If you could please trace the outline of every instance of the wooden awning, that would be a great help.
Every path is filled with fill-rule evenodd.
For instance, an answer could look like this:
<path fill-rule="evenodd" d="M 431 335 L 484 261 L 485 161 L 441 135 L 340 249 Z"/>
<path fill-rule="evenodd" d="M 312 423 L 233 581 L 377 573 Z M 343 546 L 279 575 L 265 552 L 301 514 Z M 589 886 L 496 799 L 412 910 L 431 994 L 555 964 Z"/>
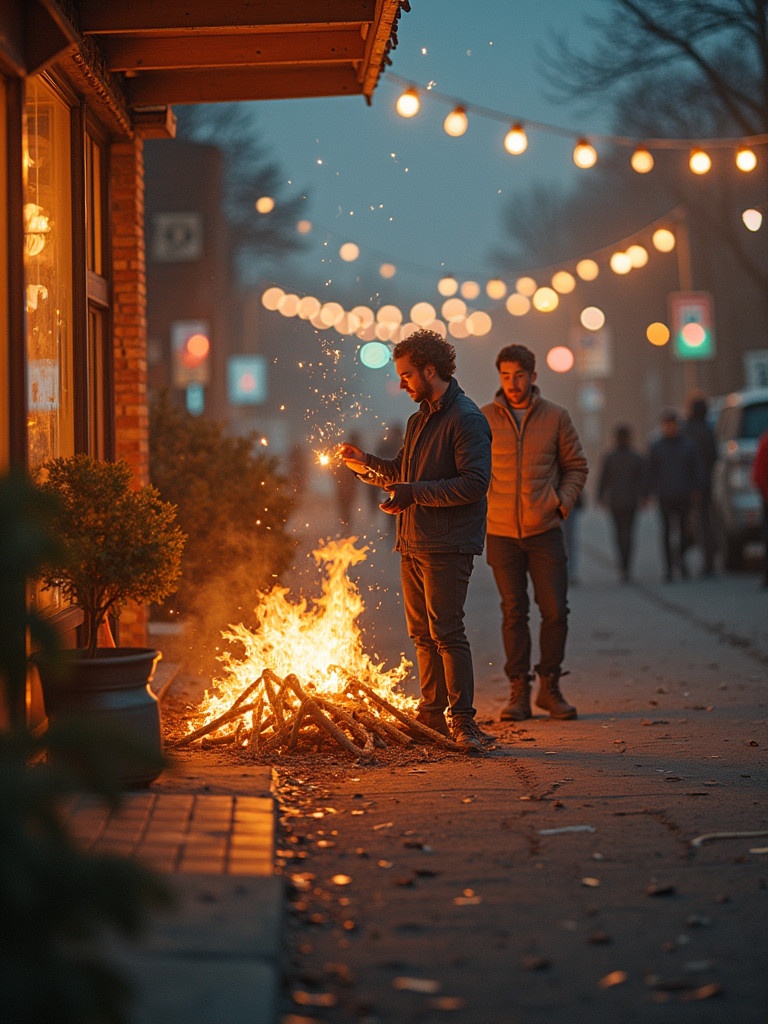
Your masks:
<path fill-rule="evenodd" d="M 105 59 L 107 70 L 120 78 L 129 108 L 152 108 L 167 105 L 361 94 L 369 103 L 390 51 L 397 43 L 396 31 L 400 10 L 409 10 L 408 0 L 78 0 L 79 33 L 91 39 Z"/>

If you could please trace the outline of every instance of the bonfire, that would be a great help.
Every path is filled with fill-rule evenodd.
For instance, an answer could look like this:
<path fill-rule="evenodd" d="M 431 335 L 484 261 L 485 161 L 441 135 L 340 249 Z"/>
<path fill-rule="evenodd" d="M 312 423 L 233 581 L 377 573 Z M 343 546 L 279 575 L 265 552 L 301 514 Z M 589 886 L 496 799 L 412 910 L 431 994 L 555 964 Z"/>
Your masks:
<path fill-rule="evenodd" d="M 348 575 L 349 567 L 366 560 L 368 547 L 356 547 L 357 537 L 324 541 L 312 554 L 324 573 L 320 597 L 312 601 L 291 599 L 288 588 L 276 587 L 264 594 L 256 610 L 256 626 L 230 625 L 221 636 L 238 651 L 228 649 L 219 657 L 223 670 L 190 718 L 190 731 L 175 744 L 182 747 L 196 742 L 230 744 L 249 749 L 255 757 L 295 749 L 304 737 L 328 736 L 354 757 L 370 761 L 377 747 L 412 744 L 416 736 L 456 751 L 454 742 L 415 720 L 417 701 L 403 692 L 402 685 L 412 665 L 403 655 L 398 666 L 389 669 L 365 652 L 358 620 L 364 609 L 362 597 Z"/>

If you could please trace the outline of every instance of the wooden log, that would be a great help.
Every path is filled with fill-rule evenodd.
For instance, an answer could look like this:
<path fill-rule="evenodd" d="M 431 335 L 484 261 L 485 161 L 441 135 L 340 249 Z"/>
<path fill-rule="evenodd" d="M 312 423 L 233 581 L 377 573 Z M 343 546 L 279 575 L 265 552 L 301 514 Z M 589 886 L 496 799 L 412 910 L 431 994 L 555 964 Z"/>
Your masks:
<path fill-rule="evenodd" d="M 409 730 L 414 731 L 449 750 L 456 751 L 460 749 L 453 740 L 430 728 L 417 721 L 414 717 L 403 712 L 378 694 L 360 680 L 350 679 L 345 689 L 356 688 L 375 704 L 385 709 L 394 717 L 407 726 Z"/>

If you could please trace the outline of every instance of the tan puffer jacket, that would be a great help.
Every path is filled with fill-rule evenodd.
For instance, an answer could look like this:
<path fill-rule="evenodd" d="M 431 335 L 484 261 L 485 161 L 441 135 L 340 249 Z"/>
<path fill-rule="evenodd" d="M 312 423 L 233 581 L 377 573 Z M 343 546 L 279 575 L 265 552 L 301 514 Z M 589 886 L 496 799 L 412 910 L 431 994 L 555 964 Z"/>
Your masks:
<path fill-rule="evenodd" d="M 492 474 L 488 500 L 487 534 L 517 538 L 536 535 L 558 526 L 570 513 L 586 481 L 588 466 L 577 432 L 566 409 L 542 398 L 538 387 L 534 386 L 532 401 L 519 428 L 501 389 L 493 401 L 482 408 L 492 430 Z"/>

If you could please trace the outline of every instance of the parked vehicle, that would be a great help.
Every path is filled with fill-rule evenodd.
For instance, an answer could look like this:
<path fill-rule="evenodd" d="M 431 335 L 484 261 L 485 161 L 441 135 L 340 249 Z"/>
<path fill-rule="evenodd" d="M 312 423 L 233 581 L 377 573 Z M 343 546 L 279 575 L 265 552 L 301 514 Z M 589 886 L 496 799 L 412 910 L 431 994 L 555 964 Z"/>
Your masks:
<path fill-rule="evenodd" d="M 720 454 L 714 468 L 712 485 L 714 509 L 724 567 L 728 569 L 737 569 L 743 566 L 745 544 L 761 540 L 762 500 L 750 478 L 760 435 L 768 428 L 768 388 L 755 388 L 733 393 L 722 399 L 714 428 Z"/>

